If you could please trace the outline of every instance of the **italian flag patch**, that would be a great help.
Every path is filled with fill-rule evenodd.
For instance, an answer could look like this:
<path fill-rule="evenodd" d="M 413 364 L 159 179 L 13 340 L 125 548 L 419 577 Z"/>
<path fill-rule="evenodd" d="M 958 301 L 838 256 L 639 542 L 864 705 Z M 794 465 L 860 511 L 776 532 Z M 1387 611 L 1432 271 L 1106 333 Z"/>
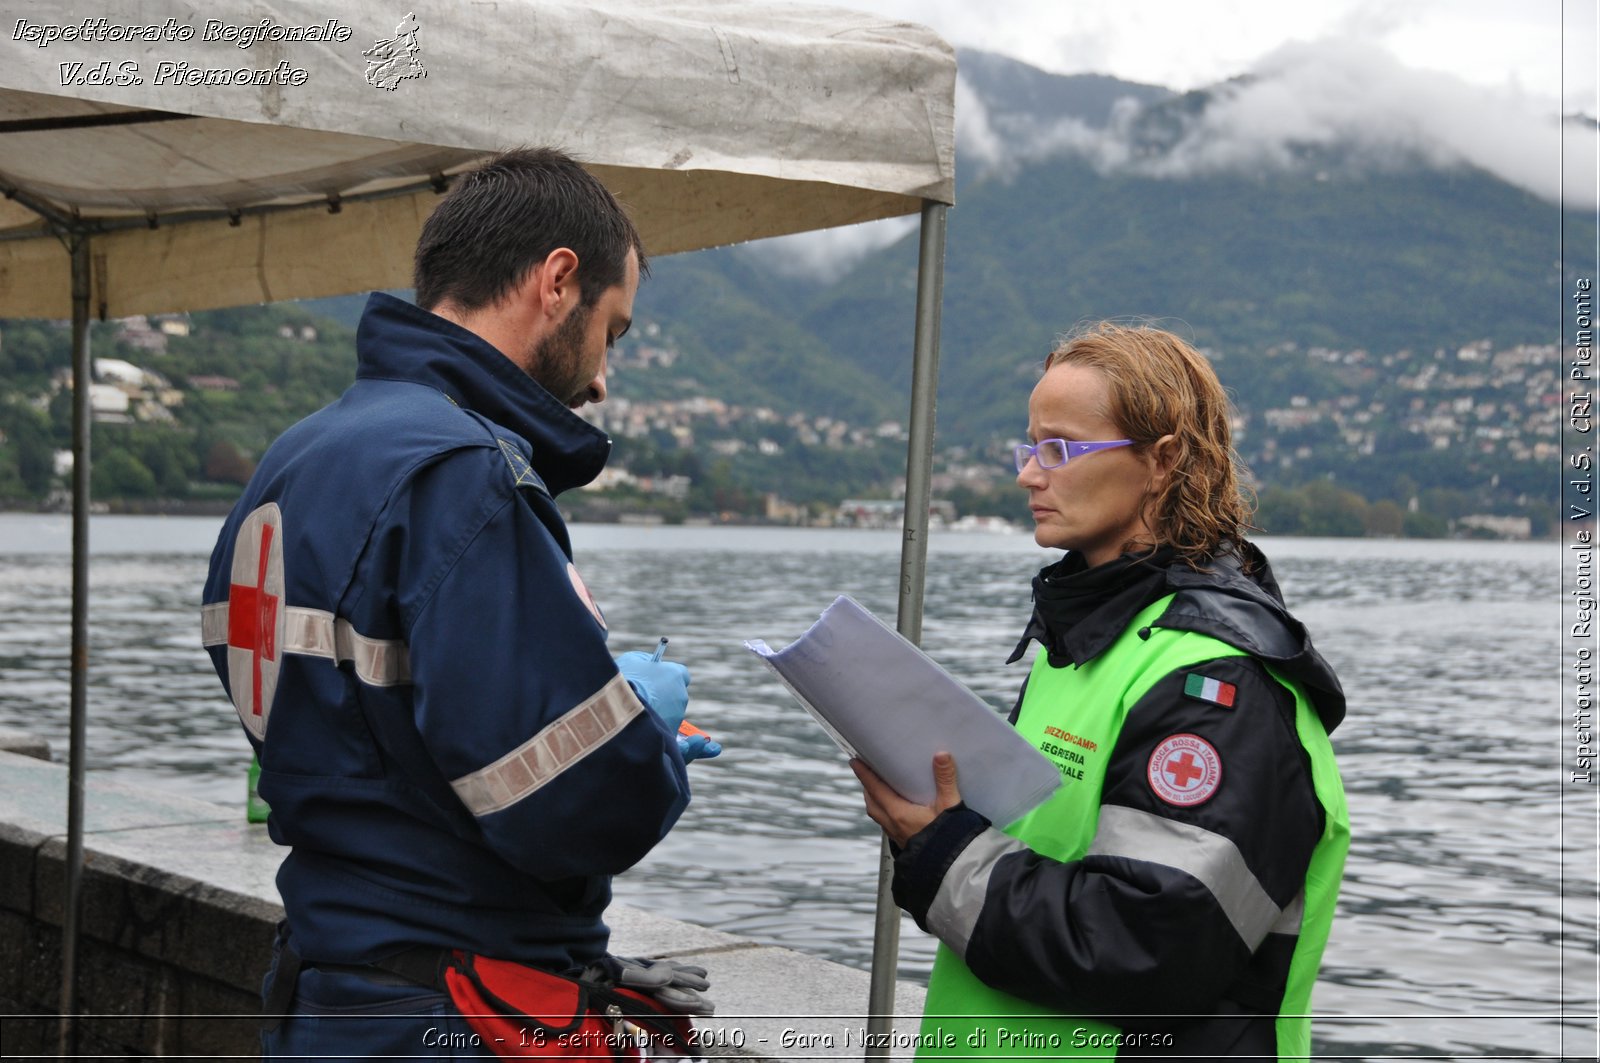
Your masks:
<path fill-rule="evenodd" d="M 1184 693 L 1188 696 L 1230 708 L 1234 706 L 1237 690 L 1236 685 L 1220 680 L 1191 673 L 1185 677 Z"/>

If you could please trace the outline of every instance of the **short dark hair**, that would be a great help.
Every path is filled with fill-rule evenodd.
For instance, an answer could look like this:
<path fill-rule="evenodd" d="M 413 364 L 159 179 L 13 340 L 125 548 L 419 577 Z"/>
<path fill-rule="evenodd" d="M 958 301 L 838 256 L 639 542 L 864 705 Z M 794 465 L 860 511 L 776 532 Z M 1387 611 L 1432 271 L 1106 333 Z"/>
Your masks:
<path fill-rule="evenodd" d="M 422 227 L 414 259 L 415 300 L 425 310 L 447 301 L 465 310 L 477 310 L 497 302 L 555 249 L 566 246 L 578 256 L 577 278 L 582 306 L 592 306 L 604 291 L 623 282 L 628 250 L 636 252 L 641 277 L 649 274 L 644 249 L 635 226 L 609 190 L 569 155 L 552 148 L 510 150 L 454 178 L 453 186 Z"/>

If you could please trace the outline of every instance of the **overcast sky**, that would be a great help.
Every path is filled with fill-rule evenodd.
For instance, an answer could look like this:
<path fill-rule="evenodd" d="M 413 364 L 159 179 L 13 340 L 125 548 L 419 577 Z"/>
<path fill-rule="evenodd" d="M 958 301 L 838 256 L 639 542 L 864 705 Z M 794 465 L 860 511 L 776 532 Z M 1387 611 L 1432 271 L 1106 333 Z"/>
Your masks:
<path fill-rule="evenodd" d="M 1269 162 L 1289 143 L 1357 141 L 1380 147 L 1401 143 L 1421 148 L 1442 163 L 1460 162 L 1483 168 L 1552 202 L 1581 210 L 1597 209 L 1599 137 L 1569 124 L 1564 149 L 1557 114 L 1598 115 L 1596 0 L 1120 0 L 818 0 L 930 26 L 954 45 L 994 51 L 1056 73 L 1100 73 L 1184 91 L 1249 73 L 1258 75 L 1253 84 L 1212 109 L 1188 140 L 1161 162 L 1170 177 L 1208 167 Z M 957 89 L 957 142 L 962 157 L 992 173 L 1024 158 L 1070 146 L 1105 165 L 1127 155 L 1115 132 L 1091 133 L 1069 120 L 1020 138 L 995 136 L 982 103 L 971 91 Z M 907 219 L 893 220 L 766 241 L 782 268 L 802 273 L 833 268 L 839 260 L 882 246 L 910 229 Z"/>
<path fill-rule="evenodd" d="M 1304 3 L 1287 0 L 876 0 L 826 0 L 830 3 L 925 23 L 954 44 L 996 51 L 1057 73 L 1103 73 L 1185 91 L 1243 73 L 1284 44 L 1336 38 L 1378 47 L 1409 68 L 1450 73 L 1474 85 L 1542 99 L 1551 109 L 1560 98 L 1566 111 L 1596 112 L 1596 0 L 1320 0 Z"/>

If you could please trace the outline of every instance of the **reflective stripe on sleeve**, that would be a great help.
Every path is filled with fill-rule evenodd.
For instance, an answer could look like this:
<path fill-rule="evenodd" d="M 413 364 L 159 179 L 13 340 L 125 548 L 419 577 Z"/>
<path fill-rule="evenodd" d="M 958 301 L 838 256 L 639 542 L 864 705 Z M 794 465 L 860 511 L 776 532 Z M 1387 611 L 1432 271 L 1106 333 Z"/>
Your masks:
<path fill-rule="evenodd" d="M 1125 806 L 1105 805 L 1100 810 L 1097 833 L 1086 857 L 1115 857 L 1144 861 L 1175 868 L 1197 879 L 1211 892 L 1248 948 L 1253 952 L 1284 915 L 1263 888 L 1233 841 L 1212 831 Z"/>
<path fill-rule="evenodd" d="M 456 794 L 475 816 L 484 816 L 504 809 L 527 797 L 612 738 L 645 709 L 621 674 L 610 679 L 599 691 L 497 761 L 451 782 Z"/>
<path fill-rule="evenodd" d="M 1025 844 L 991 827 L 975 837 L 952 863 L 945 875 L 927 913 L 928 929 L 964 959 L 970 940 L 983 906 L 990 877 L 997 862 L 1006 855 L 1026 849 Z"/>
<path fill-rule="evenodd" d="M 225 601 L 203 606 L 201 619 L 202 645 L 206 647 L 225 644 L 227 639 L 229 602 Z"/>
<path fill-rule="evenodd" d="M 322 657 L 337 663 L 352 662 L 358 678 L 374 687 L 410 684 L 409 651 L 404 641 L 369 638 L 357 632 L 349 622 L 326 611 L 294 606 L 284 609 L 285 630 L 280 652 Z M 202 643 L 206 647 L 228 643 L 229 602 L 205 605 L 202 610 Z"/>

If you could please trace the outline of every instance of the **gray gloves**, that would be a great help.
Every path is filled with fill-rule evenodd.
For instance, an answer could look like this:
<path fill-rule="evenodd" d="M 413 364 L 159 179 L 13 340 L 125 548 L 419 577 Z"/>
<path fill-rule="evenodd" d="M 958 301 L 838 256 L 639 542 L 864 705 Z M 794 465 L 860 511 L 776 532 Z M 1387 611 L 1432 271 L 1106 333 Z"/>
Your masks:
<path fill-rule="evenodd" d="M 651 997 L 665 1009 L 675 1014 L 702 1016 L 714 1015 L 714 1004 L 700 992 L 709 988 L 706 968 L 662 959 L 627 958 L 609 955 L 589 966 L 585 976 L 597 975 L 620 987 Z"/>

